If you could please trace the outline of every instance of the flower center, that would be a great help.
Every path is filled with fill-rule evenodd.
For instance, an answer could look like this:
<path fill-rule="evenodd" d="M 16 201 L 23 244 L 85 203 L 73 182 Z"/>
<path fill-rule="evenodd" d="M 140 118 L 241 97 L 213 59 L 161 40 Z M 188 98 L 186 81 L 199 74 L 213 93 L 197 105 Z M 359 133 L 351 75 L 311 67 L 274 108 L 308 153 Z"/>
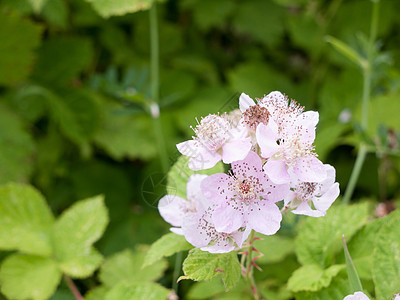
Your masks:
<path fill-rule="evenodd" d="M 255 130 L 260 123 L 262 123 L 266 126 L 268 124 L 269 116 L 270 115 L 267 109 L 266 108 L 261 106 L 257 103 L 258 104 L 249 107 L 243 114 L 243 119 L 248 128 Z"/>
<path fill-rule="evenodd" d="M 229 137 L 229 131 L 231 127 L 229 122 L 224 118 L 220 116 L 214 114 L 210 114 L 204 118 L 202 118 L 200 122 L 196 127 L 197 128 L 192 128 L 196 135 L 196 137 L 192 137 L 199 141 L 202 145 L 206 146 L 209 150 L 214 151 L 218 150 L 225 142 Z"/>
<path fill-rule="evenodd" d="M 234 188 L 237 194 L 242 201 L 247 205 L 251 202 L 250 201 L 256 197 L 255 189 L 254 185 L 250 180 L 244 179 L 245 180 L 236 179 L 234 184 Z"/>
<path fill-rule="evenodd" d="M 314 152 L 315 146 L 311 144 L 303 144 L 298 136 L 293 136 L 288 139 L 280 139 L 278 142 L 279 145 L 281 145 L 282 149 L 277 155 L 279 158 L 283 158 L 288 164 L 292 166 L 297 158 L 301 157 L 314 156 L 316 157 L 318 155 Z"/>
<path fill-rule="evenodd" d="M 303 182 L 297 186 L 296 189 L 296 193 L 298 198 L 305 202 L 312 200 L 313 197 L 319 184 L 318 183 L 308 182 Z"/>

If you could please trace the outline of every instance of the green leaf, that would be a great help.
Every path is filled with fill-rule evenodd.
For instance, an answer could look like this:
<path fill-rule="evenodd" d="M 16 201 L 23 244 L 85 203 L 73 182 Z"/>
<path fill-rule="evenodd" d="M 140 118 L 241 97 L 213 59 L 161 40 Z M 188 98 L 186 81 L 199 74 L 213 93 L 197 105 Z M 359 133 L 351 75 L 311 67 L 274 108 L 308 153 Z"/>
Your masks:
<path fill-rule="evenodd" d="M 178 235 L 174 233 L 167 233 L 151 245 L 151 246 L 146 255 L 144 260 L 143 267 L 150 265 L 160 260 L 161 258 L 170 256 L 178 252 L 191 249 L 193 246 L 187 242 L 184 236 Z"/>
<path fill-rule="evenodd" d="M 263 239 L 255 241 L 255 248 L 263 254 L 256 262 L 262 264 L 267 263 L 274 263 L 282 261 L 289 254 L 294 252 L 294 240 L 290 238 L 282 236 L 276 235 L 264 236 L 266 235 L 257 234 L 257 236 Z"/>
<path fill-rule="evenodd" d="M 345 257 L 347 270 L 348 278 L 350 286 L 351 293 L 353 293 L 357 291 L 363 291 L 362 285 L 356 269 L 353 262 L 350 254 L 348 250 L 347 245 L 345 241 L 345 237 L 343 235 L 343 242 Z"/>
<path fill-rule="evenodd" d="M 357 270 L 360 277 L 364 279 L 372 279 L 372 271 L 373 267 L 372 265 L 373 261 L 374 245 L 376 237 L 379 231 L 382 226 L 393 214 L 388 216 L 388 217 L 377 219 L 369 223 L 354 235 L 354 236 L 348 244 L 349 252 L 351 253 L 354 264 Z"/>
<path fill-rule="evenodd" d="M 0 270 L 1 292 L 9 298 L 19 300 L 29 299 L 38 300 L 43 300 L 47 299 L 55 292 L 56 288 L 60 281 L 62 275 L 57 266 L 56 262 L 48 258 L 30 255 L 15 254 L 6 258 L 3 262 Z"/>
<path fill-rule="evenodd" d="M 10 14 L 4 14 L 0 12 L 0 85 L 13 85 L 25 79 L 30 73 L 35 58 L 34 51 L 37 46 L 39 46 L 41 33 L 42 31 L 41 27 L 29 21 Z"/>
<path fill-rule="evenodd" d="M 104 204 L 104 200 L 102 196 L 95 197 L 80 201 L 75 204 L 64 212 L 54 225 L 53 241 L 54 241 L 55 256 L 60 265 L 60 268 L 67 274 L 71 276 L 80 278 L 90 276 L 100 264 L 102 260 L 102 256 L 92 248 L 92 244 L 101 237 L 108 223 L 108 219 L 107 210 Z"/>
<path fill-rule="evenodd" d="M 171 168 L 167 175 L 167 180 L 168 184 L 167 189 L 168 194 L 172 194 L 186 199 L 187 196 L 186 191 L 186 187 L 189 177 L 194 174 L 202 174 L 211 175 L 216 173 L 220 173 L 224 172 L 224 167 L 222 162 L 218 162 L 214 167 L 206 170 L 197 171 L 193 171 L 189 169 L 188 164 L 190 157 L 181 155 L 174 164 Z"/>
<path fill-rule="evenodd" d="M 62 95 L 62 98 L 48 90 L 47 98 L 52 117 L 59 126 L 64 135 L 77 144 L 84 144 L 93 138 L 100 125 L 100 111 L 94 95 L 87 91 L 81 90 L 65 90 L 61 91 Z"/>
<path fill-rule="evenodd" d="M 373 257 L 373 278 L 375 285 L 375 291 L 377 300 L 390 299 L 394 293 L 399 292 L 400 282 L 400 211 L 397 211 L 394 216 L 393 216 L 383 225 L 378 234 L 375 241 L 375 251 Z"/>
<path fill-rule="evenodd" d="M 52 252 L 51 242 L 50 238 L 51 234 L 51 229 L 54 222 L 53 216 L 42 195 L 32 187 L 25 185 L 12 183 L 0 187 L 0 249 L 7 250 L 17 250 L 32 254 L 37 254 L 46 256 L 50 256 Z"/>
<path fill-rule="evenodd" d="M 89 67 L 93 57 L 93 48 L 90 40 L 85 38 L 74 36 L 76 37 L 58 37 L 46 40 L 42 45 L 38 51 L 39 55 L 34 69 L 33 76 L 37 81 L 53 86 L 63 84 L 71 81 L 78 76 Z"/>
<path fill-rule="evenodd" d="M 277 70 L 273 69 L 268 65 L 261 61 L 249 61 L 245 63 L 239 64 L 228 73 L 229 85 L 233 91 L 243 91 L 251 97 L 262 97 L 272 91 L 278 90 L 289 95 L 295 96 L 292 92 L 293 88 L 291 83 L 286 75 L 284 75 Z"/>
<path fill-rule="evenodd" d="M 304 292 L 299 292 L 295 294 L 296 300 L 307 300 L 311 299 L 316 300 L 335 300 L 342 299 L 349 294 L 348 286 L 348 282 L 344 279 L 339 277 L 335 277 L 329 287 L 322 289 L 317 292 L 312 292 L 308 291 Z"/>
<path fill-rule="evenodd" d="M 84 299 L 87 300 L 104 300 L 105 298 L 105 296 L 109 290 L 109 289 L 103 286 L 98 286 L 93 289 L 92 289 L 87 293 L 85 295 Z"/>
<path fill-rule="evenodd" d="M 400 93 L 393 93 L 391 94 L 383 95 L 372 99 L 370 103 L 368 121 L 369 119 L 368 128 L 368 132 L 372 135 L 377 135 L 379 126 L 383 124 L 384 125 L 391 129 L 396 129 L 400 128 L 400 119 L 397 113 L 400 109 Z M 356 116 L 359 118 L 361 115 L 361 103 L 357 109 Z"/>
<path fill-rule="evenodd" d="M 368 204 L 364 203 L 350 206 L 335 206 L 330 208 L 325 217 L 317 218 L 308 218 L 302 226 L 295 242 L 295 246 L 297 256 L 300 263 L 304 265 L 315 264 L 323 267 L 331 265 L 333 256 L 342 248 L 341 238 L 343 234 L 350 240 L 356 231 L 365 224 L 368 216 Z"/>
<path fill-rule="evenodd" d="M 238 31 L 249 35 L 249 37 L 259 41 L 270 47 L 276 46 L 284 32 L 284 11 L 282 8 L 271 1 L 255 0 L 257 1 L 248 1 L 240 2 L 233 18 L 233 24 Z M 265 26 L 265 21 L 268 20 L 268 26 Z"/>
<path fill-rule="evenodd" d="M 352 61 L 362 68 L 366 68 L 368 64 L 368 62 L 362 57 L 353 49 L 349 46 L 343 42 L 331 36 L 326 36 L 325 39 L 328 43 L 332 45 L 338 52 L 345 56 Z"/>
<path fill-rule="evenodd" d="M 94 8 L 102 17 L 107 18 L 111 16 L 118 16 L 123 15 L 129 13 L 133 13 L 142 10 L 146 10 L 150 8 L 154 0 L 85 0 L 92 4 Z"/>
<path fill-rule="evenodd" d="M 307 265 L 301 267 L 294 272 L 290 278 L 288 282 L 288 289 L 294 292 L 305 291 L 318 291 L 329 286 L 333 277 L 335 277 L 339 272 L 345 268 L 345 265 L 334 265 L 324 270 L 318 265 Z"/>
<path fill-rule="evenodd" d="M 217 1 L 211 0 L 202 0 L 195 3 L 193 14 L 194 19 L 198 27 L 203 30 L 208 30 L 214 27 L 221 27 L 225 22 L 227 17 L 231 14 L 235 7 L 235 3 L 231 1 L 227 0 L 221 0 Z"/>
<path fill-rule="evenodd" d="M 35 153 L 35 144 L 29 132 L 25 129 L 21 119 L 16 115 L 10 111 L 7 107 L 0 105 L 0 128 L 4 128 L 0 132 L 0 184 L 15 181 L 26 182 L 31 174 L 33 170 L 32 158 Z"/>
<path fill-rule="evenodd" d="M 170 291 L 158 284 L 150 282 L 140 283 L 122 282 L 112 288 L 106 295 L 104 299 L 107 300 L 122 300 L 120 299 L 129 300 L 136 300 L 140 299 L 145 300 L 155 300 L 166 299 Z"/>
<path fill-rule="evenodd" d="M 167 266 L 167 262 L 163 260 L 156 264 L 142 268 L 143 263 L 146 255 L 145 251 L 138 250 L 134 252 L 126 250 L 109 257 L 102 266 L 100 272 L 99 277 L 102 283 L 107 287 L 111 288 L 124 280 L 128 282 L 139 282 L 154 281 L 161 277 Z"/>
<path fill-rule="evenodd" d="M 29 0 L 29 1 L 31 4 L 33 8 L 36 13 L 40 13 L 42 9 L 45 5 L 48 0 Z"/>
<path fill-rule="evenodd" d="M 92 247 L 80 254 L 65 261 L 59 262 L 59 266 L 62 271 L 72 277 L 77 278 L 85 278 L 91 276 L 94 272 L 100 265 L 103 261 L 103 256 L 95 249 Z"/>
<path fill-rule="evenodd" d="M 190 251 L 188 256 L 183 263 L 183 269 L 185 276 L 181 276 L 178 280 L 187 279 L 191 279 L 196 281 L 203 280 L 208 280 L 222 273 L 222 278 L 226 290 L 229 290 L 233 288 L 239 280 L 241 275 L 241 267 L 236 252 L 234 251 L 228 253 L 218 254 L 214 254 L 195 248 Z"/>
<path fill-rule="evenodd" d="M 116 160 L 121 160 L 126 157 L 128 158 L 135 159 L 139 158 L 143 160 L 148 160 L 155 157 L 157 153 L 156 141 L 152 129 L 153 125 L 149 116 L 143 115 L 131 115 L 123 114 L 121 106 L 110 102 L 102 105 L 105 112 L 104 119 L 94 138 L 97 145 L 106 151 L 109 156 Z"/>

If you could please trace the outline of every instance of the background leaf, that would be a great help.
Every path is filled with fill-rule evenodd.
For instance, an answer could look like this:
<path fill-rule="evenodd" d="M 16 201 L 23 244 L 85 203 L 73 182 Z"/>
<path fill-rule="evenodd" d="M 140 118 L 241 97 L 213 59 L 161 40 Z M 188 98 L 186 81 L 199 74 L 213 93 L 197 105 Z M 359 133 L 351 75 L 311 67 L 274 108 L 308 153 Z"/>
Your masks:
<path fill-rule="evenodd" d="M 42 30 L 41 27 L 28 20 L 21 19 L 20 17 L 13 15 L 5 14 L 0 10 L 0 40 L 2 41 L 0 44 L 0 85 L 13 85 L 22 81 L 29 75 L 33 65 L 35 56 L 34 49 L 40 45 L 40 38 Z"/>
<path fill-rule="evenodd" d="M 400 216 L 397 211 L 396 215 L 389 219 L 389 221 L 384 224 L 376 237 L 375 246 L 375 251 L 373 257 L 373 280 L 374 278 L 376 296 L 378 300 L 388 299 L 395 293 L 399 292 L 400 280 Z"/>
<path fill-rule="evenodd" d="M 343 234 L 350 240 L 353 235 L 359 228 L 365 224 L 368 214 L 367 210 L 368 205 L 366 203 L 349 206 L 334 206 L 329 209 L 326 216 L 322 218 L 308 218 L 304 223 L 296 239 L 296 254 L 299 260 L 303 265 L 314 264 L 324 267 L 331 265 L 334 254 L 338 252 L 341 248 L 341 238 Z"/>
<path fill-rule="evenodd" d="M 150 265 L 160 260 L 161 258 L 170 256 L 178 252 L 191 249 L 193 246 L 187 242 L 184 236 L 178 235 L 174 233 L 167 233 L 151 245 L 150 249 L 148 250 L 144 260 L 143 267 Z"/>
<path fill-rule="evenodd" d="M 166 299 L 170 291 L 163 287 L 155 283 L 148 282 L 144 283 L 137 283 L 121 282 L 112 288 L 106 295 L 104 299 L 107 300 L 118 300 L 122 299 L 127 300 L 145 299 L 152 300 Z"/>
<path fill-rule="evenodd" d="M 111 288 L 124 281 L 131 283 L 142 282 L 148 282 L 156 280 L 161 277 L 167 266 L 166 262 L 163 260 L 150 266 L 142 267 L 147 251 L 143 251 L 137 250 L 133 252 L 129 250 L 125 250 L 125 251 L 118 253 L 107 259 L 101 268 L 99 276 L 102 283 L 109 288 Z"/>
<path fill-rule="evenodd" d="M 86 277 L 92 274 L 102 261 L 102 257 L 97 251 L 92 248 L 92 244 L 100 238 L 104 231 L 108 223 L 108 219 L 107 210 L 102 196 L 97 196 L 92 198 L 86 199 L 78 202 L 64 212 L 56 222 L 54 226 L 53 240 L 54 242 L 55 256 L 60 265 L 61 269 L 67 274 L 73 277 Z"/>
<path fill-rule="evenodd" d="M 61 279 L 61 273 L 57 266 L 57 263 L 51 259 L 37 256 L 15 254 L 6 258 L 3 262 L 0 269 L 1 290 L 5 295 L 11 299 L 24 300 L 24 299 L 43 300 L 48 299 L 54 292 Z"/>
<path fill-rule="evenodd" d="M 52 226 L 54 222 L 53 216 L 42 195 L 37 190 L 32 187 L 20 184 L 8 184 L 0 187 L 0 248 L 4 250 L 18 250 L 27 253 L 48 256 L 52 254 L 51 234 Z"/>

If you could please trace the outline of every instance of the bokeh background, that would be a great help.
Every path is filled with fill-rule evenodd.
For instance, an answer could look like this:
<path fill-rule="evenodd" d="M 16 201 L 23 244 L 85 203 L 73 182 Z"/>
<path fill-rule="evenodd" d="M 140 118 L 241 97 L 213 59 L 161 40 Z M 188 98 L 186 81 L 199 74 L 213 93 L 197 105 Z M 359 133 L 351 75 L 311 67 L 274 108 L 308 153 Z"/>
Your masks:
<path fill-rule="evenodd" d="M 33 0 L 0 0 L 0 183 L 14 181 L 32 184 L 44 194 L 56 216 L 78 199 L 104 193 L 111 220 L 105 235 L 95 246 L 106 256 L 139 244 L 150 244 L 169 230 L 168 226 L 158 214 L 157 201 L 165 192 L 165 173 L 160 160 L 160 156 L 168 157 L 168 166 L 172 165 L 178 156 L 175 144 L 191 138 L 196 117 L 237 108 L 239 93 L 244 92 L 254 98 L 278 89 L 310 110 L 319 110 L 320 118 L 315 146 L 321 160 L 336 166 L 337 180 L 344 192 L 354 162 L 358 144 L 365 140 L 369 145 L 390 149 L 392 153 L 372 153 L 368 155 L 356 188 L 354 199 L 367 199 L 375 205 L 385 203 L 387 207 L 395 206 L 400 194 L 399 128 L 400 96 L 400 0 L 381 0 L 377 49 L 375 54 L 369 127 L 367 131 L 360 131 L 362 80 L 360 68 L 328 43 L 325 37 L 332 36 L 350 45 L 364 58 L 371 18 L 371 1 L 361 0 L 332 1 L 316 0 L 169 0 L 158 3 L 158 16 L 160 65 L 160 116 L 156 123 L 151 113 L 150 50 L 149 1 L 137 1 Z"/>

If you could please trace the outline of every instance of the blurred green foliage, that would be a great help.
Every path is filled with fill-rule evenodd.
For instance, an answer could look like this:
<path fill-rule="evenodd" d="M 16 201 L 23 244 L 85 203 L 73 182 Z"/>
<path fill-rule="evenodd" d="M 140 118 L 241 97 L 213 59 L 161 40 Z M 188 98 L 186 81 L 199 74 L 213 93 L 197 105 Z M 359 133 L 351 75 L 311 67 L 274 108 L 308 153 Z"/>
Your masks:
<path fill-rule="evenodd" d="M 365 162 L 354 199 L 367 196 L 371 203 L 394 201 L 399 203 L 400 193 L 399 125 L 400 97 L 400 20 L 398 16 L 400 2 L 395 0 L 381 0 L 380 19 L 374 64 L 372 96 L 368 133 L 359 131 L 362 84 L 359 68 L 327 43 L 326 36 L 334 37 L 351 46 L 360 57 L 365 57 L 365 47 L 371 19 L 371 2 L 363 0 L 333 1 L 307 0 L 171 0 L 159 2 L 158 9 L 160 52 L 160 122 L 167 149 L 158 148 L 151 117 L 149 11 L 152 0 L 86 0 L 0 0 L 0 184 L 14 181 L 32 184 L 44 194 L 54 214 L 58 215 L 78 199 L 104 194 L 111 221 L 96 247 L 102 254 L 107 256 L 139 244 L 150 244 L 168 231 L 168 226 L 159 215 L 156 208 L 157 200 L 166 192 L 165 177 L 161 170 L 159 154 L 166 151 L 172 165 L 178 158 L 175 144 L 190 138 L 196 117 L 237 108 L 239 92 L 245 92 L 252 97 L 261 97 L 273 90 L 280 90 L 306 107 L 321 112 L 315 148 L 322 160 L 335 166 L 341 190 L 345 190 L 359 141 L 364 140 L 374 149 Z M 293 254 L 292 243 L 298 218 L 293 225 L 283 225 L 283 239 L 270 242 L 277 247 L 287 247 L 285 255 L 260 260 L 271 270 L 276 270 L 274 277 L 267 270 L 260 277 L 263 295 L 269 299 L 290 299 L 291 293 L 284 287 L 292 271 L 299 267 Z M 184 281 L 181 286 L 181 296 L 187 294 L 190 299 L 201 299 L 201 289 Z M 95 276 L 80 282 L 83 292 L 100 285 Z M 208 291 L 207 298 L 222 299 L 223 285 L 215 283 L 215 292 Z M 333 277 L 329 290 L 344 290 L 342 278 Z M 158 281 L 168 287 L 172 281 L 172 270 L 168 269 L 166 275 Z M 235 288 L 229 299 L 246 299 L 241 289 Z M 71 299 L 61 286 L 54 299 Z M 323 267 L 329 267 L 335 252 L 318 263 Z M 100 274 L 100 282 L 107 286 L 105 264 Z M 138 249 L 139 253 L 122 252 L 121 259 L 140 254 Z M 295 297 L 307 299 L 307 292 L 300 291 Z M 286 264 L 284 275 L 277 262 Z M 129 288 L 122 284 L 116 295 Z M 365 280 L 371 280 L 373 275 L 363 275 Z M 99 299 L 93 290 L 91 299 Z M 310 221 L 303 231 L 313 226 Z M 152 184 L 155 180 L 159 185 L 157 189 Z"/>

